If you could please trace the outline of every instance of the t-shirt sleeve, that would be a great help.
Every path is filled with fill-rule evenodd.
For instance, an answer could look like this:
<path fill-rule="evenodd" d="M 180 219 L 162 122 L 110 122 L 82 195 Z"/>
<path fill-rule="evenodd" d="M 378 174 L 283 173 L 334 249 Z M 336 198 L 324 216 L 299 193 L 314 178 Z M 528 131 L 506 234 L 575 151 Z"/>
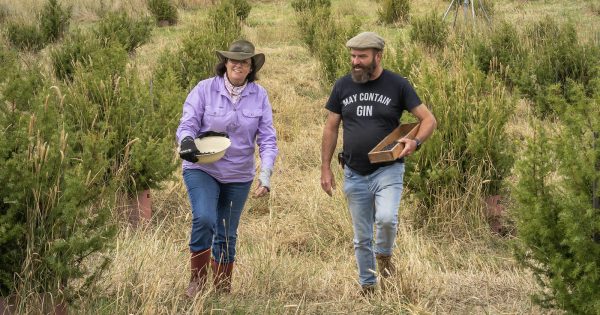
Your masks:
<path fill-rule="evenodd" d="M 410 111 L 416 107 L 422 104 L 422 103 L 414 88 L 408 80 L 404 79 L 401 81 L 403 82 L 401 92 L 401 97 L 400 99 L 404 101 L 404 105 L 406 109 L 406 110 Z"/>
<path fill-rule="evenodd" d="M 325 108 L 328 110 L 337 114 L 341 114 L 342 108 L 342 104 L 339 97 L 339 81 L 335 83 L 329 98 L 326 104 Z"/>

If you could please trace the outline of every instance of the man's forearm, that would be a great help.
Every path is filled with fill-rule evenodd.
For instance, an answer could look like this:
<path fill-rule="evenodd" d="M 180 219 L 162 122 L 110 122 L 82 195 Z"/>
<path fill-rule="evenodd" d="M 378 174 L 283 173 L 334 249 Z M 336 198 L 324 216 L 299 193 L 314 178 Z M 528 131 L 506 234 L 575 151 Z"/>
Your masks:
<path fill-rule="evenodd" d="M 335 131 L 325 128 L 323 134 L 322 144 L 321 157 L 322 163 L 321 167 L 330 167 L 332 157 L 337 143 L 337 139 L 338 135 L 337 130 Z"/>
<path fill-rule="evenodd" d="M 416 136 L 419 140 L 423 142 L 428 138 L 431 136 L 437 125 L 436 119 L 432 116 L 425 119 L 424 119 L 420 122 L 420 126 Z"/>

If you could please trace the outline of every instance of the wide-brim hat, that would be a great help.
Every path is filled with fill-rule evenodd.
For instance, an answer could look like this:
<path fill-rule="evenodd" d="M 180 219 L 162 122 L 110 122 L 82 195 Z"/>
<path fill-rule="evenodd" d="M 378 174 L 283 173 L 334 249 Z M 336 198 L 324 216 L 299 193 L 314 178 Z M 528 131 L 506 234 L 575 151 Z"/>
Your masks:
<path fill-rule="evenodd" d="M 228 51 L 223 51 L 217 50 L 216 53 L 218 57 L 222 60 L 228 59 L 239 60 L 243 60 L 251 58 L 253 61 L 253 68 L 255 73 L 259 71 L 264 64 L 265 60 L 265 55 L 262 53 L 256 53 L 254 45 L 250 42 L 245 40 L 238 40 L 231 44 Z"/>
<path fill-rule="evenodd" d="M 231 144 L 231 140 L 224 136 L 208 136 L 201 138 L 196 138 L 194 141 L 197 148 L 200 153 L 196 156 L 198 159 L 197 164 L 204 164 L 213 163 L 217 161 L 223 157 L 227 149 Z"/>

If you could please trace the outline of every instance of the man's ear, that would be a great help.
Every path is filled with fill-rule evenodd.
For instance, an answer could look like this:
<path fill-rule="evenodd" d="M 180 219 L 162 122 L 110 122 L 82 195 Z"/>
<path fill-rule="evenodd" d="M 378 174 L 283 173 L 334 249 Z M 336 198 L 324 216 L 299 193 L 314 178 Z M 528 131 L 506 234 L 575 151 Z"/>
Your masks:
<path fill-rule="evenodd" d="M 381 50 L 375 50 L 375 59 L 378 63 L 381 62 L 382 58 L 383 51 Z"/>

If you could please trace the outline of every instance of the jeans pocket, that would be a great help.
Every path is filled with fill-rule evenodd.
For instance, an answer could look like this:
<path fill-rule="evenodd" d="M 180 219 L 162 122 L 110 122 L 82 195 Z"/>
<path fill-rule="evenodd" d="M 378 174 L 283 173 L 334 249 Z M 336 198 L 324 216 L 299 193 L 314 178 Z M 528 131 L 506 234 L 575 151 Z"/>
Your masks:
<path fill-rule="evenodd" d="M 347 166 L 345 166 L 343 170 L 344 174 L 344 177 L 348 179 L 351 179 L 354 175 L 354 174 L 351 169 Z"/>

